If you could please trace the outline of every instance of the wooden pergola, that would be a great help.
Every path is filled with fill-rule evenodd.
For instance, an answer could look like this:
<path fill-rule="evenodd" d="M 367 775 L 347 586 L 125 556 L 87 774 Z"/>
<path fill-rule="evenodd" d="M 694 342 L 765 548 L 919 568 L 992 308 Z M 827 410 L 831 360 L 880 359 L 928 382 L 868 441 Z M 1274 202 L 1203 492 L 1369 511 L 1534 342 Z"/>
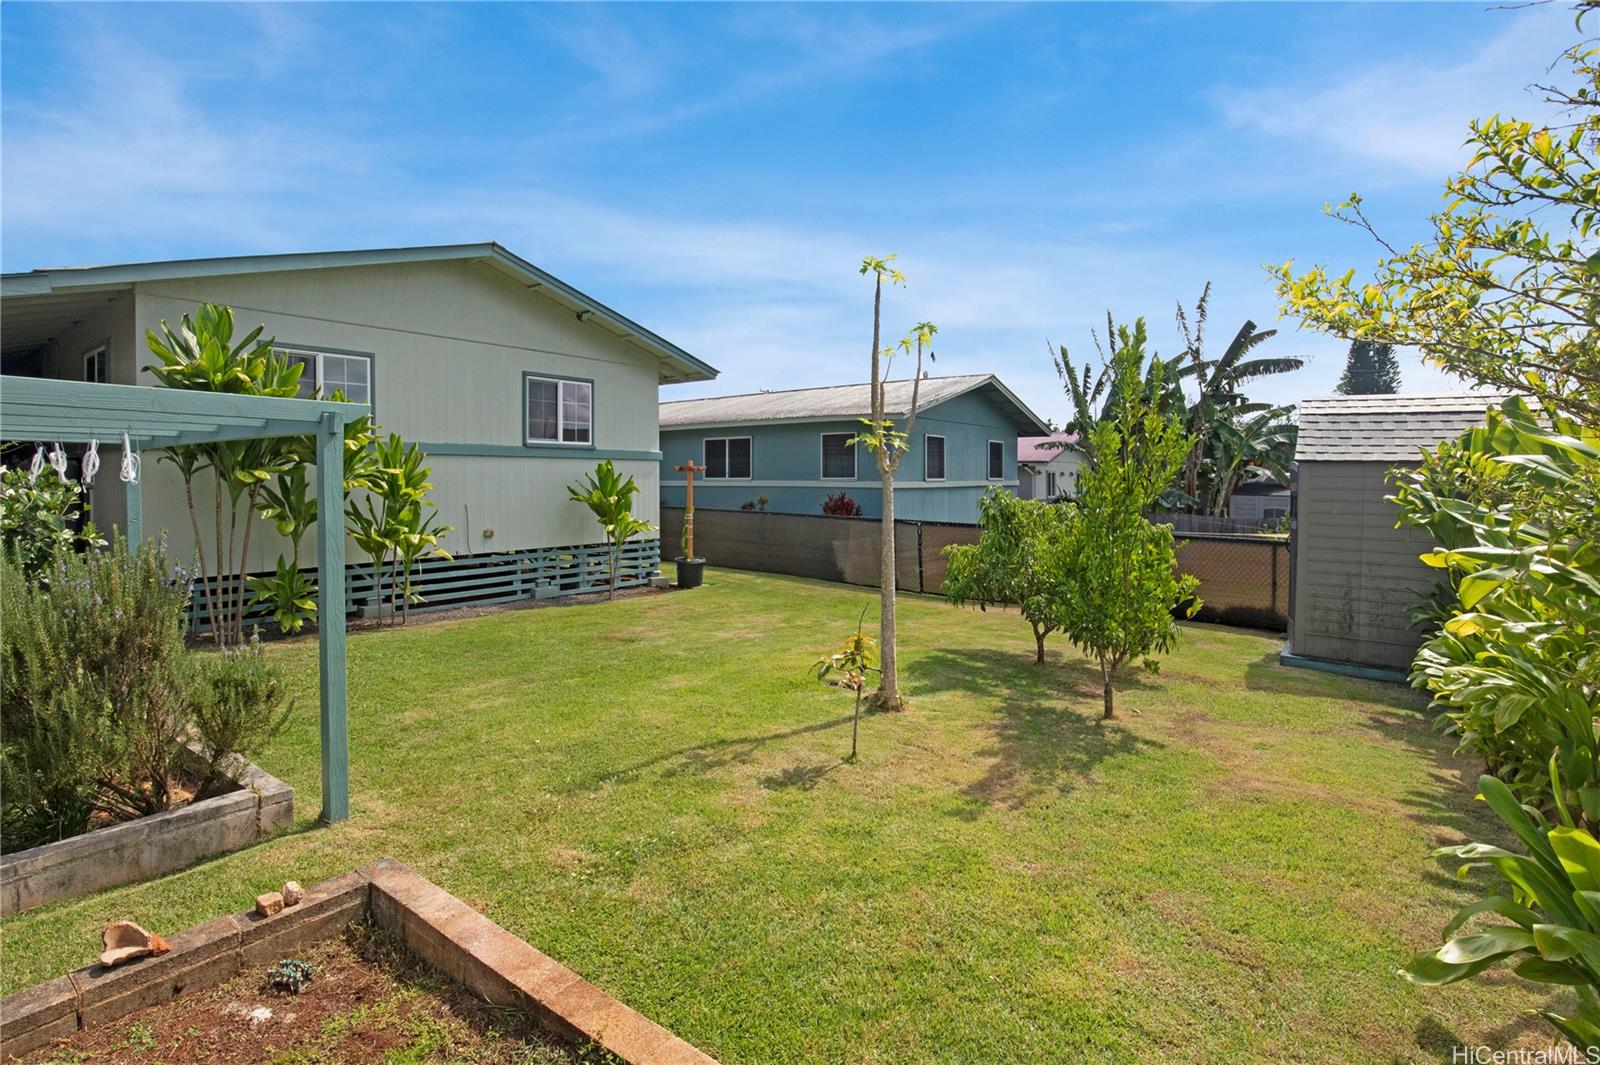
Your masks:
<path fill-rule="evenodd" d="M 366 405 L 316 400 L 264 397 L 0 375 L 0 441 L 88 444 L 91 440 L 120 447 L 123 433 L 141 450 L 181 445 L 291 436 L 312 436 L 316 446 L 316 489 L 319 515 L 343 515 L 344 427 L 348 421 L 368 412 Z M 317 530 L 322 819 L 333 823 L 349 817 L 345 571 L 345 535 L 342 521 L 318 521 Z M 143 519 L 140 483 L 125 482 L 127 513 L 124 534 L 131 545 L 142 539 Z"/>

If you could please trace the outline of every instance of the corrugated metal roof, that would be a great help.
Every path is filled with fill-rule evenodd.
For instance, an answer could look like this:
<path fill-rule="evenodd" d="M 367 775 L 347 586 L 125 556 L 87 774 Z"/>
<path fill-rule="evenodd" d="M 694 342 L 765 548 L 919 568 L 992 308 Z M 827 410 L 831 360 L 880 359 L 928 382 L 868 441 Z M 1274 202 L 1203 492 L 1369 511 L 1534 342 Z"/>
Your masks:
<path fill-rule="evenodd" d="M 1506 397 L 1497 393 L 1467 393 L 1448 395 L 1372 395 L 1308 399 L 1299 404 L 1299 430 L 1295 461 L 1417 461 L 1421 450 L 1454 438 L 1483 421 L 1486 410 L 1499 405 Z"/>
<path fill-rule="evenodd" d="M 1065 449 L 1065 445 L 1075 444 L 1078 440 L 1078 433 L 1056 433 L 1048 436 L 1032 436 L 1018 437 L 1018 463 L 1048 463 L 1059 457 Z"/>
<path fill-rule="evenodd" d="M 783 421 L 804 421 L 867 417 L 871 410 L 869 384 L 853 384 L 663 402 L 660 406 L 661 429 Z M 1017 411 L 1019 427 L 1044 431 L 1049 427 L 991 373 L 959 376 L 923 378 L 920 388 L 919 407 L 923 410 L 979 388 L 990 387 Z M 905 379 L 885 383 L 885 408 L 888 415 L 904 416 L 910 408 L 913 381 Z"/>

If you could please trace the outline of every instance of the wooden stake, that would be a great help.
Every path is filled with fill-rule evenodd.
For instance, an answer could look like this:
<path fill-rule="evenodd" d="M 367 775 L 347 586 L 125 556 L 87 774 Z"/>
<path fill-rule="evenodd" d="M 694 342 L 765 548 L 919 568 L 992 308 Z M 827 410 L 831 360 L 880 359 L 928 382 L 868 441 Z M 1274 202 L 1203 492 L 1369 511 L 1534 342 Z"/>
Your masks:
<path fill-rule="evenodd" d="M 694 549 L 694 516 L 693 487 L 695 474 L 704 472 L 707 467 L 696 464 L 691 458 L 685 464 L 676 466 L 674 470 L 685 474 L 686 479 L 685 536 L 685 557 L 692 560 L 696 557 Z"/>

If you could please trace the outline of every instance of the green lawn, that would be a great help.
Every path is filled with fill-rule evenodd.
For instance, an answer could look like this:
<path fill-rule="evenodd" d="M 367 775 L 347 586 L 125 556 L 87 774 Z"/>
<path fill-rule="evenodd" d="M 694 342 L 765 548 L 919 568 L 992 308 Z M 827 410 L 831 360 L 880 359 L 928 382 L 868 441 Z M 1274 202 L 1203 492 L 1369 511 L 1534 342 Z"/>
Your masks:
<path fill-rule="evenodd" d="M 161 880 L 31 912 L 0 925 L 6 992 L 93 960 L 102 923 L 125 917 L 167 933 L 233 910 L 291 876 L 308 883 L 388 854 L 403 860 L 612 993 L 727 1062 L 1148 1060 L 1446 1060 L 1452 1043 L 1546 1042 L 1520 1011 L 1538 1001 L 1509 980 L 1416 990 L 1394 975 L 1408 952 L 1429 944 L 1469 891 L 1426 853 L 1443 842 L 1502 837 L 1469 786 L 1477 767 L 1451 757 L 1414 696 L 1401 688 L 1278 667 L 1273 636 L 1193 624 L 1159 675 L 1134 677 L 1118 698 L 1123 720 L 1101 724 L 1096 675 L 1063 643 L 1037 669 L 1028 628 L 1013 614 L 959 611 L 934 598 L 906 597 L 901 608 L 903 681 L 912 709 L 863 719 L 860 762 L 840 764 L 849 742 L 849 696 L 816 684 L 807 667 L 842 636 L 876 592 L 802 580 L 713 570 L 704 589 L 584 607 L 520 610 L 351 637 L 352 820 L 330 829 L 311 825 L 319 805 L 314 641 L 277 645 L 273 655 L 294 674 L 300 703 L 291 731 L 261 761 L 296 787 L 300 828 L 268 843 Z"/>

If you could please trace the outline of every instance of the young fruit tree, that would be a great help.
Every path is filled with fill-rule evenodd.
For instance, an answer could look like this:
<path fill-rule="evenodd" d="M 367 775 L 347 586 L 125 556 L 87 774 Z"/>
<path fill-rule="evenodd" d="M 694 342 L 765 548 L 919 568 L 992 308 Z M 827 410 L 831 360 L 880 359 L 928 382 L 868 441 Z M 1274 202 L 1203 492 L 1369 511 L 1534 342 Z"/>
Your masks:
<path fill-rule="evenodd" d="M 943 588 L 947 600 L 957 605 L 1016 607 L 1031 626 L 1036 643 L 1036 665 L 1045 663 L 1045 637 L 1062 627 L 1061 600 L 1052 563 L 1053 554 L 1061 549 L 1069 530 L 1072 512 L 1071 505 L 1021 499 L 1011 492 L 997 487 L 987 490 L 979 503 L 980 538 L 976 544 L 951 545 L 943 550 L 948 564 Z"/>
<path fill-rule="evenodd" d="M 864 692 L 870 673 L 878 672 L 876 643 L 863 630 L 865 608 L 858 620 L 857 630 L 846 639 L 834 654 L 820 658 L 813 667 L 819 681 L 848 689 L 854 693 L 855 703 L 852 724 L 852 746 L 847 761 L 853 762 L 857 755 L 857 739 L 860 711 Z"/>
<path fill-rule="evenodd" d="M 1140 372 L 1145 360 L 1142 321 L 1131 331 L 1120 327 L 1112 349 L 1112 412 L 1091 429 L 1094 459 L 1080 474 L 1077 508 L 1058 549 L 1051 552 L 1053 572 L 1050 580 L 1059 599 L 1060 625 L 1071 642 L 1098 662 L 1103 684 L 1104 718 L 1114 718 L 1114 687 L 1121 667 L 1138 659 L 1153 673 L 1159 665 L 1155 655 L 1169 653 L 1179 637 L 1173 611 L 1186 602 L 1189 617 L 1199 608 L 1196 577 L 1177 575 L 1175 546 L 1171 526 L 1154 524 L 1143 515 L 1183 467 L 1191 442 L 1180 423 L 1151 406 Z"/>
<path fill-rule="evenodd" d="M 892 285 L 906 283 L 903 274 L 890 266 L 896 255 L 880 258 L 864 258 L 859 273 L 873 276 L 874 289 L 870 390 L 870 417 L 861 421 L 864 427 L 850 442 L 851 446 L 863 443 L 876 457 L 882 496 L 880 574 L 880 642 L 881 664 L 879 687 L 872 700 L 879 709 L 892 711 L 904 708 L 898 687 L 896 648 L 894 505 L 894 476 L 907 449 L 918 412 L 924 358 L 934 361 L 932 342 L 938 327 L 928 322 L 919 323 L 897 346 L 880 347 L 882 292 L 886 280 Z M 886 410 L 885 385 L 896 352 L 915 356 L 911 395 L 902 430 Z"/>

